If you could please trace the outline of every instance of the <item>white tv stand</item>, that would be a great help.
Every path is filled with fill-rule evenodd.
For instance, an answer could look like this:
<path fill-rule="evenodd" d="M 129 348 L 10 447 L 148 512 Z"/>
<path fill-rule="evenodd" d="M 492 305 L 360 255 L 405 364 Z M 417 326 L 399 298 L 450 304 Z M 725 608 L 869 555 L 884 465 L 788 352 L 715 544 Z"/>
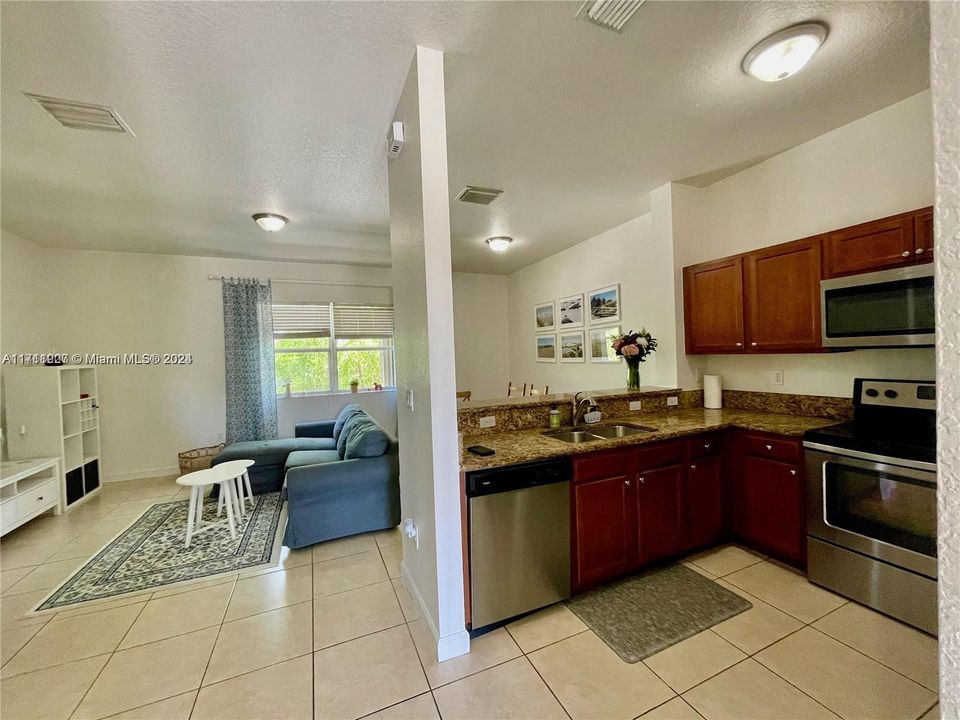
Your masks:
<path fill-rule="evenodd" d="M 60 490 L 60 480 L 61 476 L 59 457 L 5 461 L 0 464 L 0 535 L 3 535 L 51 509 L 58 515 L 63 509 Z"/>

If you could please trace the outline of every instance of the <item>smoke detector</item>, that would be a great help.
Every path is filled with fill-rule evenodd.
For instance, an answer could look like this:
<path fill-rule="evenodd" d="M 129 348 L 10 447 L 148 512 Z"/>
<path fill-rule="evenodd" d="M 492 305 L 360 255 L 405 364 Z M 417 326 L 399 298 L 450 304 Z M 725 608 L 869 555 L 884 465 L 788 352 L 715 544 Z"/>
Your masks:
<path fill-rule="evenodd" d="M 466 186 L 457 196 L 457 200 L 469 203 L 485 205 L 489 205 L 502 194 L 503 190 L 471 186 Z"/>
<path fill-rule="evenodd" d="M 388 157 L 394 159 L 399 157 L 404 143 L 404 123 L 399 121 L 394 121 L 391 125 L 391 130 L 388 139 Z"/>
<path fill-rule="evenodd" d="M 39 95 L 24 92 L 26 96 L 37 104 L 63 126 L 68 128 L 93 130 L 116 133 L 125 133 L 135 137 L 134 133 L 126 124 L 114 108 L 107 106 Z"/>
<path fill-rule="evenodd" d="M 627 22 L 643 4 L 646 0 L 586 0 L 578 10 L 577 17 L 587 8 L 585 18 L 596 24 L 616 32 L 620 33 Z"/>

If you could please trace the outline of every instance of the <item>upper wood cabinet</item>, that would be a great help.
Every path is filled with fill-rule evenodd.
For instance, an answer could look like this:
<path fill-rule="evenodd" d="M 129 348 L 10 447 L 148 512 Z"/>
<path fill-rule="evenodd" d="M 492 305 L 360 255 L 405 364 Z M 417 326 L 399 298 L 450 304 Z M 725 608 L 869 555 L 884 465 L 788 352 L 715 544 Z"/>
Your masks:
<path fill-rule="evenodd" d="M 743 281 L 743 265 L 740 256 L 684 268 L 684 309 L 686 332 L 686 348 L 688 354 L 736 352 L 744 350 Z"/>
<path fill-rule="evenodd" d="M 757 352 L 815 351 L 821 348 L 820 295 L 820 238 L 816 237 L 779 245 L 744 255 L 745 305 L 747 350 Z"/>
<path fill-rule="evenodd" d="M 932 261 L 932 208 L 924 208 L 829 232 L 823 236 L 823 278 L 831 278 L 898 267 Z"/>

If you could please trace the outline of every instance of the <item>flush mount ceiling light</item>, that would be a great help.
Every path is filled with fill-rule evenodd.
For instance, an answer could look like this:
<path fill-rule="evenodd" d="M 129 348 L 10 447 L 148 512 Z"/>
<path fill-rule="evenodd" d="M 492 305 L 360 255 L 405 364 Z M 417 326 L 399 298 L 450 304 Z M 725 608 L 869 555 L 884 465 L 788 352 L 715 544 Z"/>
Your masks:
<path fill-rule="evenodd" d="M 260 228 L 269 232 L 281 231 L 288 222 L 288 218 L 278 214 L 270 213 L 259 213 L 252 216 Z"/>
<path fill-rule="evenodd" d="M 818 22 L 811 22 L 788 27 L 764 39 L 750 50 L 743 59 L 742 68 L 746 73 L 766 82 L 775 82 L 788 78 L 801 70 L 818 50 L 826 38 L 828 30 L 826 25 Z"/>
<path fill-rule="evenodd" d="M 512 237 L 502 236 L 496 236 L 485 239 L 487 244 L 493 252 L 501 253 L 505 252 L 510 246 L 513 241 Z"/>

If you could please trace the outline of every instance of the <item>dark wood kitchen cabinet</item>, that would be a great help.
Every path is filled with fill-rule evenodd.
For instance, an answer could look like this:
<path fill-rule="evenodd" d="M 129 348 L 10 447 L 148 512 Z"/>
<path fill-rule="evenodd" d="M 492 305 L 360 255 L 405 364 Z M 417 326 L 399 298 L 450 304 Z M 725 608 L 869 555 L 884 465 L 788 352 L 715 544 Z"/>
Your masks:
<path fill-rule="evenodd" d="M 684 476 L 682 464 L 657 469 L 639 470 L 637 478 L 637 502 L 639 562 L 644 564 L 677 554 L 685 548 L 684 496 Z"/>
<path fill-rule="evenodd" d="M 688 547 L 698 547 L 707 545 L 721 539 L 725 532 L 723 467 L 720 455 L 710 455 L 692 459 L 686 474 L 686 489 L 685 493 L 687 510 L 686 523 L 687 532 L 686 543 Z"/>
<path fill-rule="evenodd" d="M 743 304 L 744 298 L 742 257 L 735 257 L 686 267 L 683 271 L 686 350 L 688 354 L 719 353 L 737 352 L 744 350 L 744 325 Z"/>
<path fill-rule="evenodd" d="M 832 278 L 899 267 L 932 261 L 932 207 L 891 216 L 825 233 L 823 241 L 823 278 Z"/>
<path fill-rule="evenodd" d="M 820 291 L 821 260 L 820 237 L 813 237 L 772 247 L 746 254 L 743 259 L 745 295 L 746 339 L 748 352 L 780 352 L 814 351 L 821 350 Z"/>
<path fill-rule="evenodd" d="M 571 534 L 572 553 L 571 557 L 572 583 L 574 590 L 586 587 L 628 571 L 637 564 L 635 475 L 630 451 L 625 451 L 574 458 L 574 481 L 571 486 L 573 527 Z"/>
<path fill-rule="evenodd" d="M 734 461 L 735 473 L 732 492 L 733 522 L 733 533 L 750 545 L 777 558 L 801 567 L 805 564 L 806 535 L 805 528 L 806 509 L 805 502 L 805 486 L 799 462 L 801 455 L 799 440 L 775 435 L 744 432 L 737 437 Z"/>

